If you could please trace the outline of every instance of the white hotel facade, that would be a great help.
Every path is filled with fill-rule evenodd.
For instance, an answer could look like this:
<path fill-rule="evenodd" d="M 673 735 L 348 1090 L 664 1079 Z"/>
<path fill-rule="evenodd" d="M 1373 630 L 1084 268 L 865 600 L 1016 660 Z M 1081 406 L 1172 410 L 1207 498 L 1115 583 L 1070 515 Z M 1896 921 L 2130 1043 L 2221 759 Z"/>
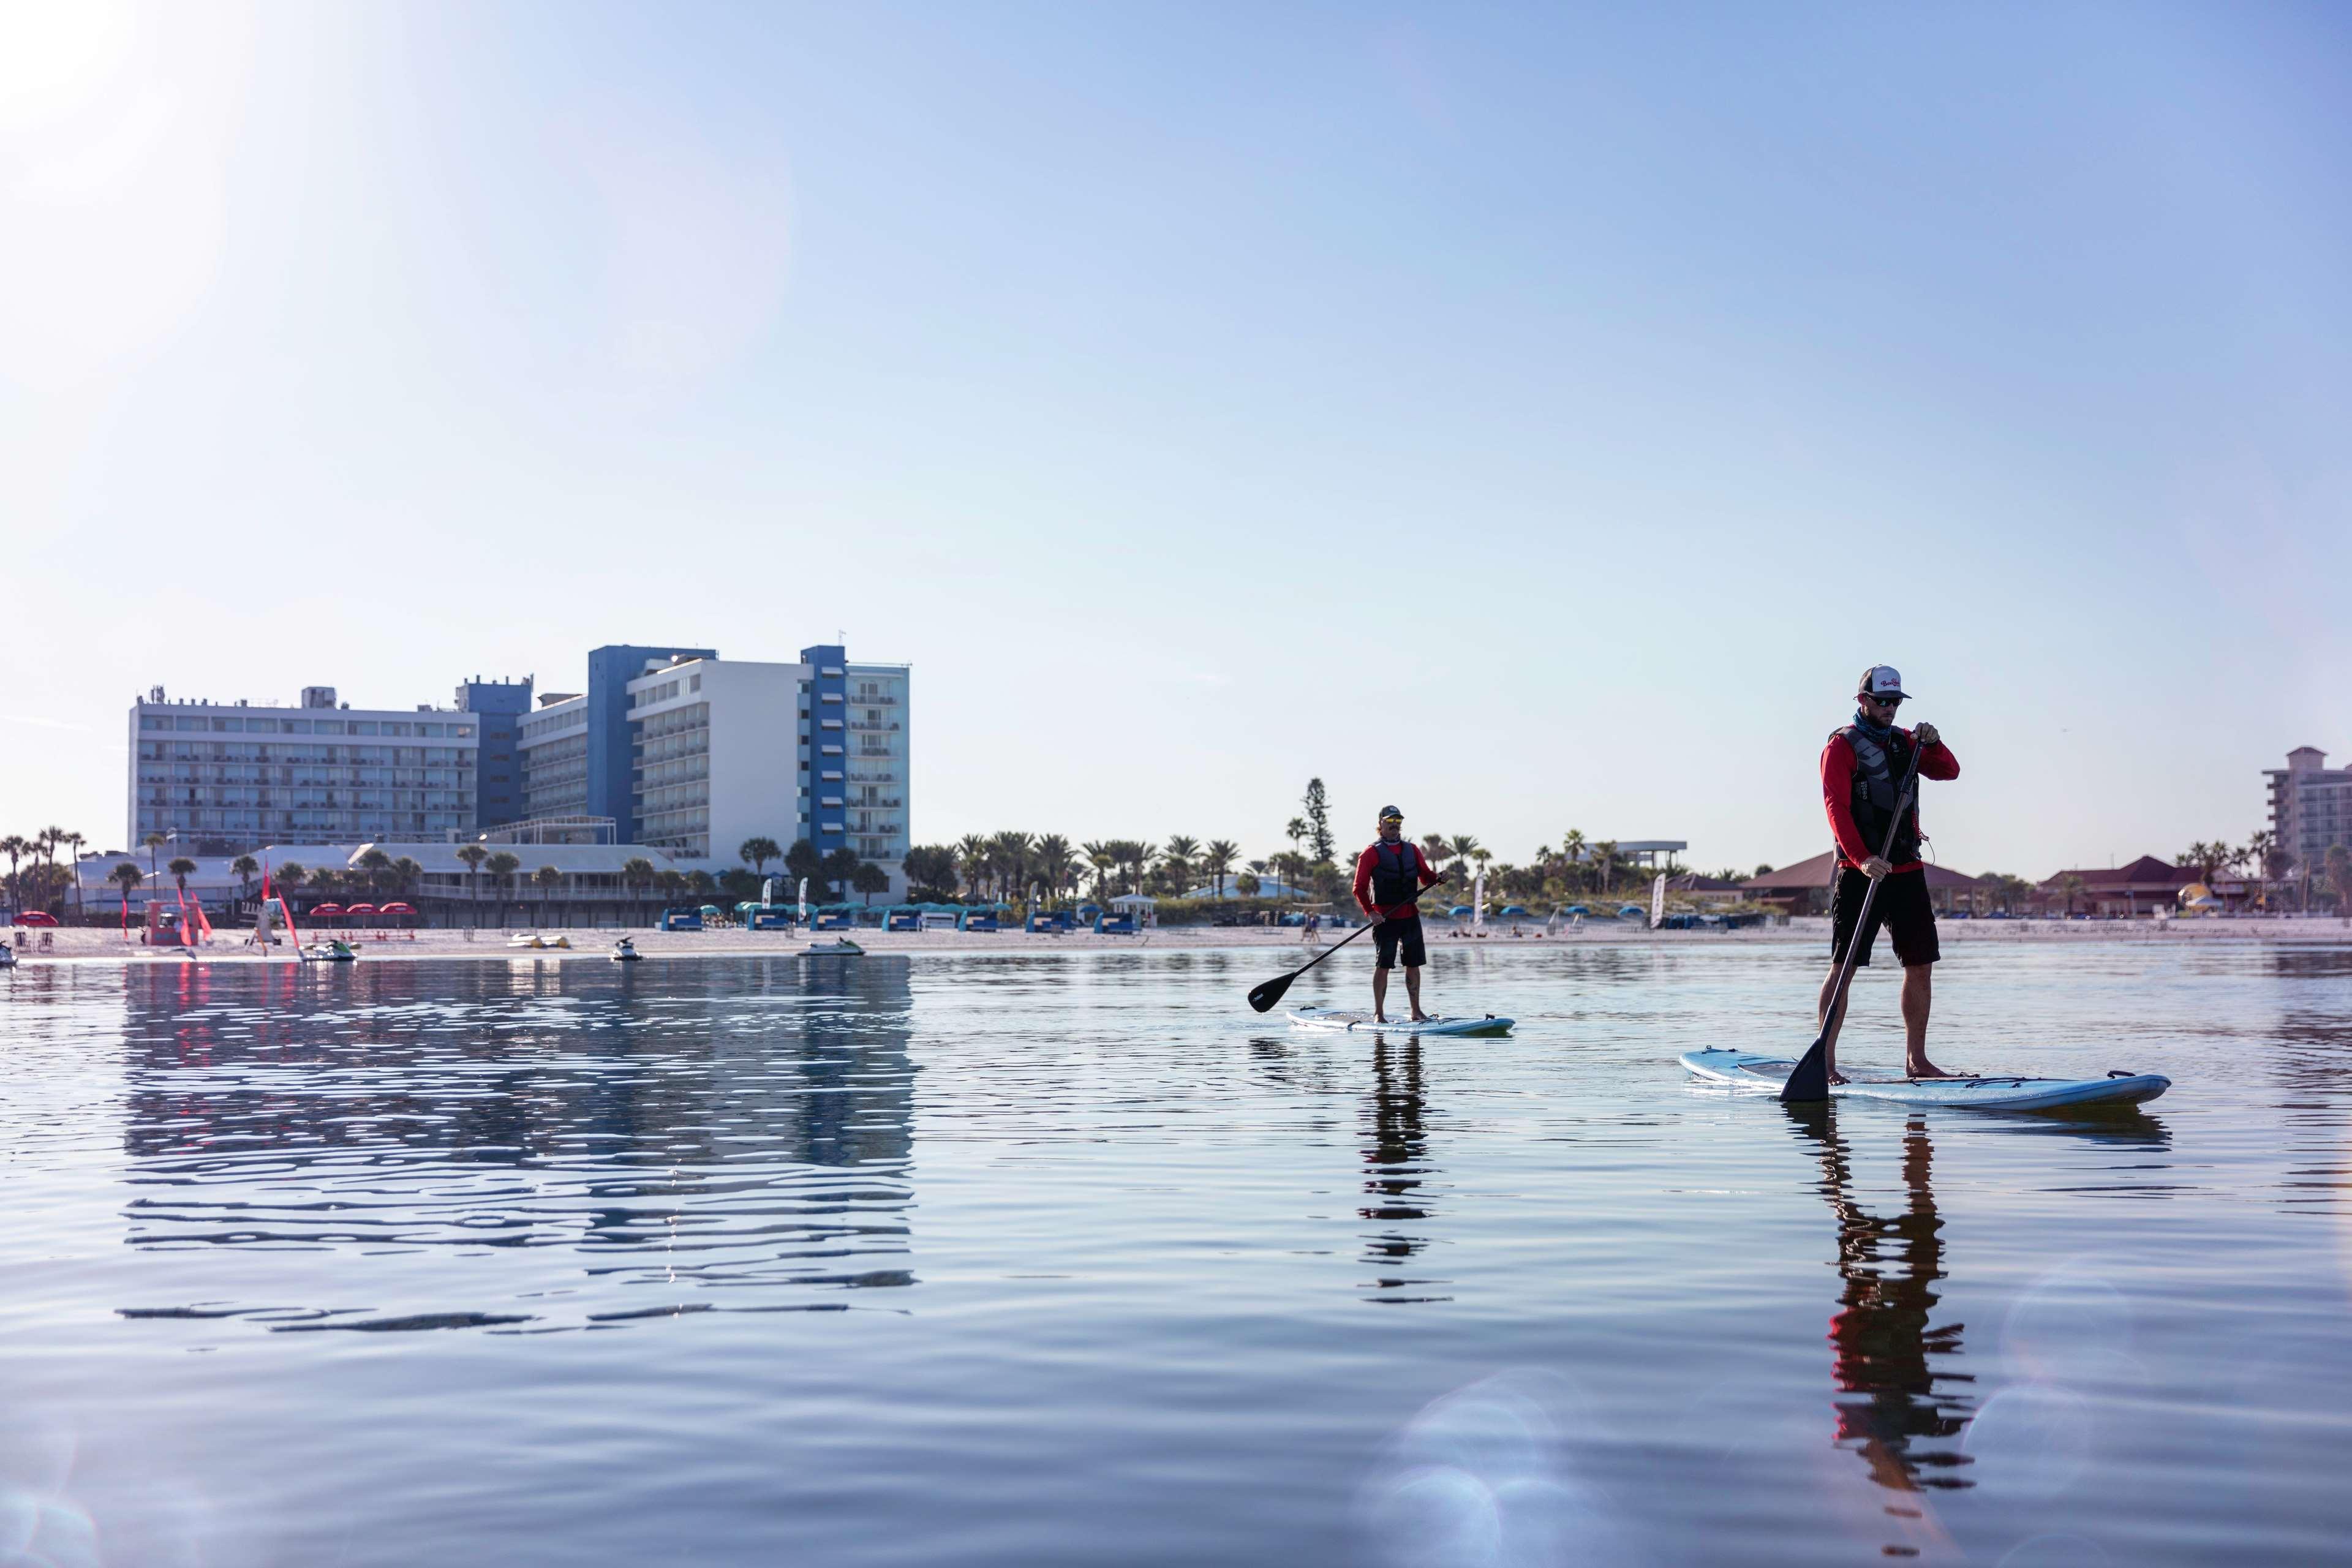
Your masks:
<path fill-rule="evenodd" d="M 849 663 L 834 648 L 816 648 L 804 662 L 787 663 L 686 657 L 646 659 L 644 671 L 625 682 L 629 754 L 627 810 L 635 841 L 664 852 L 684 868 L 717 871 L 740 865 L 739 846 L 754 837 L 772 838 L 782 849 L 803 838 L 822 852 L 845 847 L 891 874 L 893 894 L 904 891 L 903 860 L 908 846 L 908 667 Z M 538 820 L 599 811 L 589 777 L 593 695 L 550 693 L 519 730 L 526 816 Z"/>
<path fill-rule="evenodd" d="M 231 852 L 270 843 L 345 844 L 381 839 L 443 839 L 473 829 L 479 733 L 475 715 L 422 705 L 413 710 L 357 710 L 338 703 L 333 687 L 304 688 L 299 708 L 168 699 L 161 686 L 130 710 L 128 847 L 135 849 L 150 833 L 164 834 L 193 852 L 205 845 L 233 846 Z"/>

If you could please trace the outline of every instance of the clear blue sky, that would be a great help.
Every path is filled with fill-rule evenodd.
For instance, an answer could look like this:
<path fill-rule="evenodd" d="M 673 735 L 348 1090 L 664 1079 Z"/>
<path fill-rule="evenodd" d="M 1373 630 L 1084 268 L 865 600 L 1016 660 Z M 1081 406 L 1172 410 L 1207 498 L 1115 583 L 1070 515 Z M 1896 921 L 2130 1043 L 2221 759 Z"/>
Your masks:
<path fill-rule="evenodd" d="M 1825 846 L 1812 767 L 1864 664 L 1895 662 L 1966 767 L 1927 806 L 1944 863 L 2037 875 L 2262 826 L 2263 768 L 2301 742 L 2352 753 L 2352 15 L 2327 5 L 1896 7 L 1211 6 L 1207 5 L 47 7 L 0 12 L 0 532 L 9 634 L 0 827 L 121 836 L 124 708 L 137 692 L 287 698 L 318 681 L 364 705 L 439 700 L 473 671 L 572 688 L 596 643 L 682 641 L 770 658 L 844 630 L 857 655 L 915 664 L 918 837 L 1013 826 L 1074 835 L 1230 837 L 1270 851 L 1309 773 L 1328 780 L 1346 838 L 1393 798 L 1417 832 L 1475 833 L 1508 860 L 1559 836 L 1687 837 L 1698 864 L 1786 862 Z"/>

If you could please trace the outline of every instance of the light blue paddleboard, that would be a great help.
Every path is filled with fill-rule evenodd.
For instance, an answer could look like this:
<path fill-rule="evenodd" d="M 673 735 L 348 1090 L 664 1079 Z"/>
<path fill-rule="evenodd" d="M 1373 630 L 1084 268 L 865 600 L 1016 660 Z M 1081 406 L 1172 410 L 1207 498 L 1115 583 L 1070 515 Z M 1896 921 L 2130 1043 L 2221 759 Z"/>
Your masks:
<path fill-rule="evenodd" d="M 1287 1015 L 1295 1026 L 1340 1030 L 1427 1035 L 1476 1036 L 1503 1036 L 1513 1026 L 1514 1019 L 1489 1015 L 1475 1017 L 1438 1016 L 1415 1023 L 1392 1018 L 1385 1023 L 1376 1022 L 1369 1011 L 1300 1007 Z"/>
<path fill-rule="evenodd" d="M 2171 1087 L 2169 1079 L 2159 1075 L 2116 1072 L 2101 1079 L 2083 1079 L 2019 1077 L 1977 1077 L 1921 1079 L 1861 1079 L 1829 1087 L 1832 1098 L 1883 1100 L 1912 1106 L 2026 1110 L 2070 1107 L 2132 1105 L 2154 1100 Z M 1730 1049 L 1686 1052 L 1678 1059 L 1691 1072 L 1706 1082 L 1777 1094 L 1796 1065 L 1793 1059 Z"/>

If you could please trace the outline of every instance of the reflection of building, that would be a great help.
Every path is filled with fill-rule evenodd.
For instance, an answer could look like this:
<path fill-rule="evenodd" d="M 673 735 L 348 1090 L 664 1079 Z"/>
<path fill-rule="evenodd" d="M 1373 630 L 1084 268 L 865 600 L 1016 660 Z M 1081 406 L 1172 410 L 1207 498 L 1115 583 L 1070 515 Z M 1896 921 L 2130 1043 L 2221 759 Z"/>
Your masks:
<path fill-rule="evenodd" d="M 403 1247 L 563 1248 L 581 1255 L 580 1276 L 625 1280 L 640 1268 L 693 1286 L 730 1287 L 730 1303 L 760 1300 L 760 1287 L 902 1285 L 913 1105 L 908 965 L 875 961 L 827 970 L 749 962 L 678 967 L 652 988 L 629 966 L 572 964 L 362 964 L 324 992 L 295 965 L 133 969 L 125 1003 L 125 1147 L 140 1198 L 125 1215 L 132 1243 L 367 1249 L 395 1239 Z M 319 1188 L 364 1170 L 365 1202 L 319 1204 Z"/>
<path fill-rule="evenodd" d="M 1360 1216 L 1385 1227 L 1367 1237 L 1367 1262 L 1379 1271 L 1372 1284 L 1376 1302 L 1410 1302 L 1448 1299 L 1424 1293 L 1440 1281 L 1402 1274 L 1427 1245 L 1427 1238 L 1415 1232 L 1431 1218 L 1425 1180 L 1430 1172 L 1425 1128 L 1422 1048 L 1418 1037 L 1401 1037 L 1402 1044 L 1391 1045 L 1385 1034 L 1375 1034 L 1372 1053 L 1374 1084 L 1369 1105 L 1369 1144 L 1365 1151 L 1367 1205 L 1360 1210 Z"/>
<path fill-rule="evenodd" d="M 2325 752 L 2305 745 L 2288 753 L 2285 769 L 2264 770 L 2270 782 L 2270 822 L 2279 847 L 2288 857 L 2296 873 L 2318 877 L 2323 868 L 2326 847 L 2332 845 L 2352 846 L 2352 769 L 2326 769 Z"/>

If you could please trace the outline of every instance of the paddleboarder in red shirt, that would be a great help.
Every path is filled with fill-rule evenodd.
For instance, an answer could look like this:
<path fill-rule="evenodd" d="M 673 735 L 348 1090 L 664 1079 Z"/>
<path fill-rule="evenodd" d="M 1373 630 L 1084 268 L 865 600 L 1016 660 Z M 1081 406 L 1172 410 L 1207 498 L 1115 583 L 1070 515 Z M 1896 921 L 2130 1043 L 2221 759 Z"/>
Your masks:
<path fill-rule="evenodd" d="M 1832 906 L 1832 967 L 1820 994 L 1819 1016 L 1825 1030 L 1823 1059 L 1832 1084 L 1847 1081 L 1835 1070 L 1835 1047 L 1846 1008 L 1832 1022 L 1828 1016 L 1848 942 L 1860 940 L 1859 965 L 1868 965 L 1879 927 L 1885 926 L 1904 974 L 1900 1005 L 1906 1027 L 1906 1076 L 1916 1079 L 1949 1077 L 1927 1059 L 1925 1044 L 1932 994 L 1931 973 L 1941 953 L 1923 864 L 1916 795 L 1895 829 L 1891 855 L 1879 856 L 1916 747 L 1921 778 L 1948 782 L 1958 777 L 1960 766 L 1932 724 L 1921 723 L 1915 733 L 1894 726 L 1897 708 L 1906 699 L 1897 669 L 1874 665 L 1859 680 L 1854 721 L 1831 734 L 1821 757 L 1820 775 L 1824 805 L 1836 842 L 1836 879 Z M 1853 930 L 1871 881 L 1884 880 L 1864 930 Z"/>
<path fill-rule="evenodd" d="M 1353 879 L 1354 899 L 1375 927 L 1373 934 L 1377 953 L 1373 981 L 1374 1021 L 1386 1023 L 1384 1008 L 1390 970 L 1402 961 L 1412 1023 L 1427 1020 L 1421 1004 L 1421 971 L 1425 963 L 1425 946 L 1416 900 L 1420 892 L 1439 879 L 1418 847 L 1402 837 L 1402 817 L 1397 807 L 1388 805 L 1380 811 L 1377 839 L 1360 854 Z"/>

